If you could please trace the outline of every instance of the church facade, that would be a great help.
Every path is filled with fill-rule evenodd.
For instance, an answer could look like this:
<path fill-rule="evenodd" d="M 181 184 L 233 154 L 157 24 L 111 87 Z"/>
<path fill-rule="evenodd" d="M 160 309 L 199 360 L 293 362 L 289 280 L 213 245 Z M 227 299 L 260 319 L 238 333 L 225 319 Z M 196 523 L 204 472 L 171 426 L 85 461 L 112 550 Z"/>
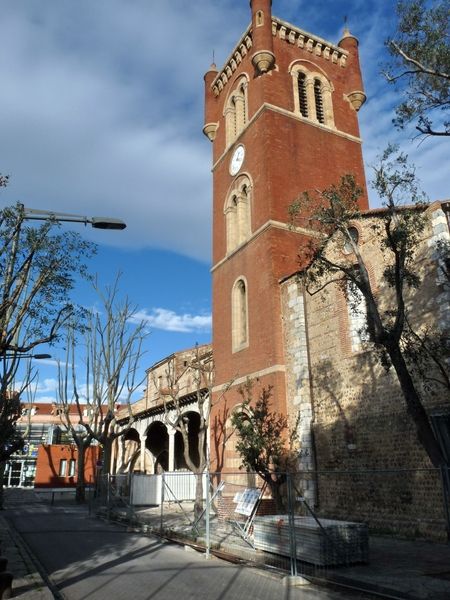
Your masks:
<path fill-rule="evenodd" d="M 243 401 L 238 388 L 251 379 L 256 391 L 272 387 L 272 409 L 286 415 L 292 428 L 298 428 L 298 472 L 313 472 L 316 476 L 300 478 L 303 495 L 322 516 L 366 521 L 375 528 L 440 538 L 445 530 L 447 497 L 443 502 L 441 473 L 434 469 L 419 443 L 394 374 L 383 369 L 370 343 L 361 337 L 361 315 L 353 314 L 341 285 L 330 285 L 324 294 L 309 295 L 297 275 L 307 266 L 299 261 L 299 248 L 306 247 L 316 233 L 310 228 L 306 212 L 293 228 L 289 223 L 289 206 L 305 191 L 323 189 L 338 182 L 343 175 L 351 174 L 363 190 L 358 203 L 362 216 L 353 224 L 377 294 L 383 298 L 382 269 L 384 258 L 372 224 L 383 216 L 381 209 L 369 210 L 357 114 L 365 99 L 358 54 L 358 40 L 347 30 L 336 45 L 273 16 L 271 0 L 251 0 L 251 23 L 220 70 L 213 64 L 205 75 L 205 122 L 203 131 L 212 144 L 213 216 L 212 277 L 213 315 L 212 353 L 215 373 L 210 420 L 210 472 L 234 473 L 242 463 L 236 451 L 231 417 Z M 174 361 L 182 369 L 190 364 L 194 348 L 166 358 L 149 369 L 145 397 L 131 409 L 135 422 L 115 455 L 119 471 L 136 470 L 149 473 L 186 468 L 173 414 L 167 422 L 167 365 Z M 449 329 L 449 287 L 436 252 L 436 242 L 449 240 L 449 202 L 434 203 L 426 209 L 428 224 L 419 243 L 417 269 L 424 283 L 407 301 L 419 327 L 436 327 L 444 333 Z M 450 403 L 445 385 L 426 395 L 424 403 L 442 446 L 450 461 Z M 198 428 L 193 383 L 185 377 L 181 395 L 193 432 Z M 448 372 L 449 358 L 444 356 L 444 366 Z M 124 425 L 130 417 L 124 411 L 122 420 Z"/>
<path fill-rule="evenodd" d="M 213 64 L 205 76 L 205 134 L 212 143 L 213 214 L 212 290 L 213 294 L 213 348 L 216 372 L 215 391 L 217 398 L 226 386 L 231 386 L 212 415 L 214 422 L 221 421 L 221 432 L 231 428 L 231 414 L 243 402 L 238 388 L 250 378 L 259 390 L 271 385 L 274 409 L 287 415 L 292 426 L 298 427 L 299 470 L 369 471 L 393 469 L 396 475 L 376 483 L 377 477 L 361 476 L 352 497 L 348 477 L 324 476 L 305 482 L 304 495 L 321 511 L 336 517 L 368 520 L 373 526 L 406 532 L 419 517 L 421 533 L 445 529 L 440 473 L 427 471 L 432 465 L 419 443 L 394 374 L 384 371 L 371 346 L 360 341 L 361 317 L 354 317 L 339 287 L 333 287 L 328 300 L 305 293 L 296 275 L 307 265 L 299 263 L 299 248 L 308 244 L 314 233 L 308 226 L 308 214 L 293 229 L 289 224 L 289 205 L 304 192 L 327 188 L 349 173 L 363 189 L 358 205 L 364 216 L 355 226 L 371 265 L 376 290 L 383 295 L 381 268 L 383 257 L 380 247 L 369 233 L 378 211 L 369 211 L 357 114 L 365 99 L 358 54 L 358 41 L 347 29 L 337 45 L 272 16 L 272 0 L 251 0 L 252 21 L 220 70 Z M 437 239 L 449 239 L 449 204 L 444 202 L 429 207 L 430 224 L 421 242 L 420 270 L 425 279 L 420 300 L 409 298 L 418 321 L 449 331 L 449 288 L 439 279 L 435 245 Z M 425 393 L 425 407 L 438 430 L 444 452 L 450 453 L 450 405 L 445 384 L 432 394 Z M 240 461 L 231 438 L 224 434 L 222 446 L 214 439 L 211 469 L 238 470 Z M 405 481 L 399 470 L 410 470 Z"/>
<path fill-rule="evenodd" d="M 302 192 L 332 185 L 343 173 L 351 173 L 363 188 L 360 209 L 368 208 L 357 112 L 365 100 L 358 56 L 358 41 L 347 31 L 339 44 L 335 45 L 274 17 L 271 10 L 271 0 L 254 0 L 250 3 L 252 22 L 220 71 L 213 65 L 205 76 L 205 121 L 204 132 L 213 144 L 213 256 L 212 260 L 213 344 L 216 369 L 216 393 L 233 380 L 228 400 L 231 407 L 239 402 L 238 387 L 249 378 L 257 381 L 261 387 L 272 386 L 274 407 L 280 412 L 289 412 L 286 384 L 286 370 L 280 280 L 299 270 L 298 251 L 300 246 L 308 244 L 312 234 L 306 223 L 293 229 L 288 222 L 288 207 Z M 229 455 L 228 462 L 231 468 L 238 463 Z M 217 464 L 223 464 L 223 457 L 217 457 Z M 302 443 L 308 444 L 305 430 Z"/>

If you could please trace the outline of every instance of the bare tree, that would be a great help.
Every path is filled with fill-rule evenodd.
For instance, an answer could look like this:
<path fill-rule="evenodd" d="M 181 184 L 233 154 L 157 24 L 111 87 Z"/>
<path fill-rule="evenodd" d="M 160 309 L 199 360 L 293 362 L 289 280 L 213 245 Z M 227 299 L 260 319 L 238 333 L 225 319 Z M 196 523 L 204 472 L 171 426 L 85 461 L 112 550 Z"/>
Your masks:
<path fill-rule="evenodd" d="M 196 517 L 201 516 L 203 509 L 203 474 L 209 466 L 209 459 L 207 441 L 212 403 L 212 393 L 214 378 L 214 361 L 210 347 L 196 346 L 190 358 L 186 361 L 183 353 L 183 361 L 178 360 L 177 355 L 173 355 L 167 363 L 165 374 L 166 385 L 160 389 L 165 413 L 165 422 L 181 434 L 183 442 L 183 455 L 186 466 L 196 477 L 196 493 L 194 511 Z M 186 416 L 186 411 L 194 407 L 199 416 L 198 434 L 195 439 L 189 433 L 189 420 Z M 159 386 L 158 382 L 154 380 L 154 385 Z"/>
<path fill-rule="evenodd" d="M 126 434 L 133 422 L 130 405 L 132 397 L 143 381 L 139 376 L 140 361 L 143 355 L 143 343 L 148 334 L 145 322 L 136 320 L 137 308 L 127 299 L 117 300 L 119 277 L 114 284 L 102 292 L 96 284 L 95 288 L 101 301 L 100 311 L 91 311 L 83 335 L 83 345 L 79 343 L 73 323 L 68 329 L 66 361 L 60 364 L 59 375 L 58 400 L 62 407 L 62 416 L 65 427 L 70 433 L 78 449 L 77 501 L 84 502 L 84 465 L 86 449 L 95 442 L 102 447 L 102 474 L 110 474 L 112 446 L 117 438 Z M 116 413 L 118 405 L 128 405 L 129 415 L 127 426 L 120 429 L 116 427 Z M 71 414 L 71 405 L 76 407 L 77 418 L 75 422 Z M 78 366 L 82 359 L 84 367 Z"/>

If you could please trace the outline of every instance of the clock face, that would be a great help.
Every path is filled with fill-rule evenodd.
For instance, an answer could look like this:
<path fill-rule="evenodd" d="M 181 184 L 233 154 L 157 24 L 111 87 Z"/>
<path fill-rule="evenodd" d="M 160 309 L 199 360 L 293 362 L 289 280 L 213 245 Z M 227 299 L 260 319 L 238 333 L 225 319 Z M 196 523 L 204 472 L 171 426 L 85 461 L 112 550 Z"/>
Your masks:
<path fill-rule="evenodd" d="M 234 151 L 230 163 L 229 171 L 232 176 L 236 175 L 239 171 L 243 163 L 245 156 L 245 149 L 243 145 L 239 145 Z"/>

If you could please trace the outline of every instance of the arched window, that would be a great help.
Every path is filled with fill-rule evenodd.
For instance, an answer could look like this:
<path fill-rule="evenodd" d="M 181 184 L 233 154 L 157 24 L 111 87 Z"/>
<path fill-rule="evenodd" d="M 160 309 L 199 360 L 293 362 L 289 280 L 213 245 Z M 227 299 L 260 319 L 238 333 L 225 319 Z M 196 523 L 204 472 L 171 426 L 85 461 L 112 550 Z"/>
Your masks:
<path fill-rule="evenodd" d="M 306 84 L 306 76 L 304 72 L 299 72 L 298 77 L 298 90 L 299 106 L 300 114 L 304 117 L 308 117 L 308 106 Z"/>
<path fill-rule="evenodd" d="M 225 110 L 226 138 L 227 145 L 232 144 L 245 127 L 248 121 L 247 92 L 247 82 L 245 78 L 239 81 L 235 89 L 231 94 L 227 103 Z"/>
<path fill-rule="evenodd" d="M 240 178 L 235 182 L 235 186 L 229 195 L 225 208 L 227 249 L 227 253 L 231 252 L 250 237 L 251 231 L 250 204 L 250 180 L 245 176 Z"/>
<path fill-rule="evenodd" d="M 349 325 L 349 333 L 352 352 L 360 352 L 364 347 L 364 343 L 369 342 L 370 338 L 367 328 L 367 305 L 365 297 L 357 286 L 353 282 L 349 280 L 346 287 L 347 304 Z M 352 270 L 357 274 L 359 271 L 359 266 L 355 265 Z"/>
<path fill-rule="evenodd" d="M 323 73 L 311 72 L 306 69 L 304 63 L 297 63 L 292 67 L 291 72 L 294 88 L 294 112 L 311 121 L 332 127 L 334 126 L 333 110 L 332 105 L 332 88 L 331 84 Z"/>
<path fill-rule="evenodd" d="M 319 123 L 325 123 L 324 108 L 322 86 L 322 82 L 318 79 L 314 79 L 314 94 L 315 104 L 316 118 Z"/>
<path fill-rule="evenodd" d="M 248 317 L 247 288 L 246 283 L 243 278 L 239 278 L 234 284 L 232 292 L 232 351 L 238 351 L 248 346 Z"/>

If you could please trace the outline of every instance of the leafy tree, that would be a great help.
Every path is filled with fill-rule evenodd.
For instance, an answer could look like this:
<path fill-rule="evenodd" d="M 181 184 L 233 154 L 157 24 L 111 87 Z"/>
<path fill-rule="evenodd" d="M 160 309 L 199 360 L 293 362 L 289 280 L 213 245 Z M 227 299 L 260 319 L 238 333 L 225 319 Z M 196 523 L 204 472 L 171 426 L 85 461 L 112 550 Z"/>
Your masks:
<path fill-rule="evenodd" d="M 73 321 L 67 328 L 67 348 L 65 362 L 59 365 L 58 401 L 62 407 L 61 417 L 64 425 L 73 438 L 78 450 L 76 498 L 77 502 L 84 502 L 85 498 L 84 470 L 86 449 L 95 441 L 102 446 L 102 475 L 110 474 L 112 446 L 116 439 L 126 434 L 133 422 L 130 405 L 132 396 L 143 380 L 138 377 L 140 361 L 143 355 L 142 345 L 148 334 L 144 321 L 136 321 L 137 308 L 127 299 L 117 300 L 119 277 L 112 286 L 108 287 L 103 293 L 96 284 L 95 288 L 101 301 L 101 310 L 90 311 L 84 330 L 84 342 L 82 349 L 76 334 L 77 329 Z M 116 412 L 119 404 L 125 404 L 129 410 L 129 417 L 127 426 L 120 429 L 116 427 Z M 71 406 L 75 406 L 79 417 L 74 421 L 71 414 Z M 84 353 L 84 369 L 78 366 L 81 354 Z"/>
<path fill-rule="evenodd" d="M 18 205 L 0 210 L 0 414 L 0 462 L 5 461 L 24 444 L 16 429 L 16 422 L 20 414 L 20 395 L 30 381 L 29 372 L 20 385 L 16 381 L 21 359 L 41 344 L 52 344 L 58 337 L 63 326 L 77 311 L 69 297 L 75 283 L 75 275 L 87 275 L 85 260 L 96 250 L 94 245 L 81 239 L 79 235 L 71 231 L 57 232 L 58 223 L 50 218 L 38 226 L 28 226 L 23 205 Z M 0 186 L 6 185 L 8 178 L 0 176 Z"/>
<path fill-rule="evenodd" d="M 396 118 L 394 122 L 400 129 L 412 121 L 417 121 L 416 128 L 422 134 L 437 136 L 450 136 L 449 110 L 450 106 L 450 0 L 437 0 L 430 2 L 423 0 L 400 0 L 397 5 L 398 25 L 395 35 L 386 42 L 392 60 L 384 72 L 388 81 L 397 86 L 405 98 L 396 108 Z"/>
<path fill-rule="evenodd" d="M 294 222 L 305 219 L 316 234 L 307 247 L 301 251 L 302 277 L 308 292 L 314 295 L 333 283 L 351 292 L 351 297 L 364 298 L 366 310 L 366 330 L 385 367 L 394 369 L 409 413 L 415 425 L 418 438 L 434 466 L 445 465 L 445 458 L 423 405 L 420 391 L 423 383 L 419 375 L 424 365 L 439 378 L 440 385 L 446 386 L 448 382 L 448 338 L 437 353 L 434 339 L 424 331 L 417 332 L 413 328 L 406 298 L 409 291 L 418 290 L 422 283 L 416 267 L 416 257 L 427 223 L 423 196 L 418 188 L 414 169 L 403 154 L 396 154 L 395 148 L 388 147 L 375 170 L 374 186 L 385 206 L 373 219 L 372 238 L 377 241 L 384 268 L 380 285 L 383 290 L 382 298 L 375 292 L 363 252 L 353 237 L 352 231 L 355 220 L 362 218 L 357 202 L 362 191 L 351 176 L 344 176 L 339 183 L 319 192 L 305 194 L 290 207 Z M 331 239 L 338 248 L 347 246 L 352 253 L 333 252 Z M 410 348 L 412 334 L 415 338 L 415 352 Z M 405 200 L 414 203 L 408 206 L 404 205 Z"/>
<path fill-rule="evenodd" d="M 279 512 L 283 507 L 281 489 L 287 478 L 287 472 L 291 471 L 296 465 L 296 458 L 292 450 L 296 438 L 295 429 L 288 437 L 288 422 L 286 416 L 271 410 L 270 401 L 272 394 L 272 387 L 264 387 L 255 401 L 253 397 L 253 382 L 249 380 L 244 385 L 240 387 L 239 392 L 243 400 L 239 411 L 235 411 L 232 416 L 232 424 L 238 433 L 239 439 L 236 445 L 236 449 L 242 460 L 242 466 L 248 470 L 257 473 L 268 485 Z"/>

